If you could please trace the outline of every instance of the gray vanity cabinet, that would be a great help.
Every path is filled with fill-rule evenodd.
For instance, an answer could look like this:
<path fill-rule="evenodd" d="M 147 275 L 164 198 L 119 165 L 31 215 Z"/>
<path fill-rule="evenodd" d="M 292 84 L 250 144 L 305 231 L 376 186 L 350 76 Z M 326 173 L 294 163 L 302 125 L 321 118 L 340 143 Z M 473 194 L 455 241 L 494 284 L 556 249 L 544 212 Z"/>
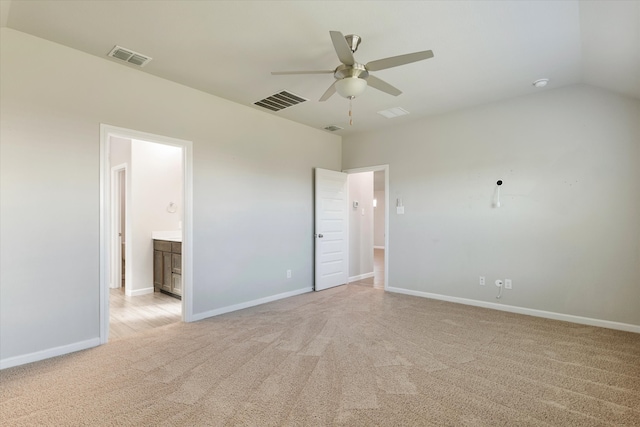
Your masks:
<path fill-rule="evenodd" d="M 182 293 L 182 283 L 181 266 L 182 268 L 181 242 L 176 242 L 161 240 L 153 240 L 154 250 L 154 290 L 170 294 L 177 297 L 181 297 Z"/>

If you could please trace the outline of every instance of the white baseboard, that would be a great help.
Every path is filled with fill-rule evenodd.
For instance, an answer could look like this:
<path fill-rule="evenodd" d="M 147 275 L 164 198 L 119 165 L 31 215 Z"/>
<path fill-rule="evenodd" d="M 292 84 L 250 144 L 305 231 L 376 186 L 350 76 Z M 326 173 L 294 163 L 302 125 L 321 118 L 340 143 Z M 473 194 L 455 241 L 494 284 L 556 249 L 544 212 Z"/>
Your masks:
<path fill-rule="evenodd" d="M 624 331 L 638 333 L 640 333 L 640 325 L 636 325 L 597 319 L 533 309 L 476 300 L 417 291 L 393 287 L 387 287 L 386 290 L 392 292 L 462 304 L 487 308 L 520 314 L 563 321 Z"/>
<path fill-rule="evenodd" d="M 154 288 L 153 287 L 149 287 L 147 288 L 132 290 L 128 288 L 125 288 L 125 294 L 128 296 L 137 296 L 141 295 L 150 294 L 154 292 Z"/>
<path fill-rule="evenodd" d="M 215 316 L 239 310 L 279 300 L 314 291 L 312 287 L 292 291 L 283 293 L 263 298 L 229 306 L 207 311 L 202 313 L 194 313 L 190 321 L 196 321 Z"/>
<path fill-rule="evenodd" d="M 371 273 L 360 274 L 362 275 L 353 276 L 348 278 L 348 283 L 366 279 L 369 278 L 374 277 L 374 272 L 369 272 Z"/>
<path fill-rule="evenodd" d="M 100 345 L 100 338 L 98 337 L 92 339 L 71 344 L 52 348 L 24 355 L 12 357 L 0 360 L 0 370 L 21 365 L 38 361 L 90 348 L 95 347 Z"/>
<path fill-rule="evenodd" d="M 385 246 L 374 246 L 374 249 L 385 249 Z"/>

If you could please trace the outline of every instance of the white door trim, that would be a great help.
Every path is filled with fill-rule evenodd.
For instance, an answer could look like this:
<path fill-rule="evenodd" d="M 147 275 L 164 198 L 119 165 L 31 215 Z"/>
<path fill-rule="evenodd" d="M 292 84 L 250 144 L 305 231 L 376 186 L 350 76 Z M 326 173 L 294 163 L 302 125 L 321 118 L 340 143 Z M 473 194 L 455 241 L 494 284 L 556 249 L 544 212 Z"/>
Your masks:
<path fill-rule="evenodd" d="M 110 188 L 116 190 L 111 192 L 111 256 L 110 260 L 116 260 L 121 259 L 121 240 L 117 230 L 121 229 L 120 225 L 121 221 L 120 215 L 121 203 L 121 197 L 119 173 L 124 171 L 125 187 L 125 194 L 129 193 L 127 184 L 128 176 L 128 166 L 125 162 L 124 163 L 111 167 L 111 175 Z M 120 288 L 122 284 L 122 271 L 121 264 L 117 262 L 111 262 L 111 267 L 109 288 Z M 128 216 L 128 203 L 125 203 L 125 233 L 129 231 Z M 128 241 L 125 234 L 125 241 Z"/>
<path fill-rule="evenodd" d="M 385 171 L 385 246 L 384 269 L 384 286 L 385 292 L 390 287 L 389 278 L 389 264 L 388 266 L 390 252 L 389 237 L 389 164 L 381 165 L 367 167 L 348 169 L 342 171 L 348 174 L 353 174 L 365 172 Z"/>
<path fill-rule="evenodd" d="M 191 322 L 193 318 L 193 295 L 192 291 L 193 269 L 193 254 L 192 250 L 193 230 L 193 142 L 104 124 L 100 124 L 100 259 L 99 263 L 100 285 L 100 343 L 104 344 L 108 342 L 109 328 L 109 277 L 111 234 L 111 224 L 109 220 L 111 212 L 110 188 L 111 184 L 109 161 L 109 137 L 117 137 L 142 140 L 173 146 L 181 147 L 183 155 L 183 180 L 184 192 L 182 204 L 184 208 L 183 213 L 182 271 L 183 283 L 182 308 L 182 321 Z"/>

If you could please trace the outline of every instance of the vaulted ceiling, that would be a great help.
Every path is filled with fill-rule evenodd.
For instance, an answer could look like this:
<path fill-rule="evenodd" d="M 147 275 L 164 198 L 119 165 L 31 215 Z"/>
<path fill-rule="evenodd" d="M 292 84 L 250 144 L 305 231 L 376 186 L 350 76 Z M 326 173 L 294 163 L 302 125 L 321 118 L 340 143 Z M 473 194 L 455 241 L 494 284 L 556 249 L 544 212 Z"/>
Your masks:
<path fill-rule="evenodd" d="M 347 135 L 463 108 L 584 82 L 640 99 L 640 1 L 540 1 L 151 1 L 1 0 L 1 25 L 50 40 L 133 68 L 137 67 L 106 56 L 116 44 L 154 58 L 140 70 L 226 99 L 317 128 L 334 125 L 345 128 L 335 133 Z M 371 87 L 353 101 L 353 127 L 348 122 L 349 101 L 336 94 L 324 102 L 317 101 L 334 80 L 333 74 L 271 76 L 271 70 L 331 70 L 340 64 L 328 35 L 331 30 L 362 36 L 362 42 L 354 57 L 360 63 L 416 51 L 433 50 L 434 58 L 372 73 L 404 92 L 396 98 Z M 253 103 L 284 89 L 309 100 L 278 112 L 269 112 Z M 410 112 L 407 116 L 387 119 L 376 112 L 398 106 Z M 535 89 L 531 82 L 541 78 L 551 79 L 545 89 Z"/>

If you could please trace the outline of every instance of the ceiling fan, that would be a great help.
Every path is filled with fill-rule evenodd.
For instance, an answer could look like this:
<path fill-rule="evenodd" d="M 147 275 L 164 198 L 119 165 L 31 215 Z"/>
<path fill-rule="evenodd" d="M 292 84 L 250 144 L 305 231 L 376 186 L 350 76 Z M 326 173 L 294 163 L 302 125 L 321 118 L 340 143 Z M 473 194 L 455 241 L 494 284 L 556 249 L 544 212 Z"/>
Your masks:
<path fill-rule="evenodd" d="M 341 64 L 333 70 L 305 71 L 288 71 L 272 72 L 271 75 L 314 74 L 333 74 L 335 80 L 318 101 L 326 101 L 336 92 L 345 98 L 352 99 L 362 94 L 368 85 L 394 96 L 401 95 L 401 91 L 388 83 L 370 74 L 370 71 L 378 71 L 427 59 L 434 57 L 432 50 L 417 52 L 371 61 L 364 65 L 355 61 L 354 54 L 362 40 L 360 36 L 352 34 L 345 36 L 340 31 L 330 31 L 331 40 Z"/>

